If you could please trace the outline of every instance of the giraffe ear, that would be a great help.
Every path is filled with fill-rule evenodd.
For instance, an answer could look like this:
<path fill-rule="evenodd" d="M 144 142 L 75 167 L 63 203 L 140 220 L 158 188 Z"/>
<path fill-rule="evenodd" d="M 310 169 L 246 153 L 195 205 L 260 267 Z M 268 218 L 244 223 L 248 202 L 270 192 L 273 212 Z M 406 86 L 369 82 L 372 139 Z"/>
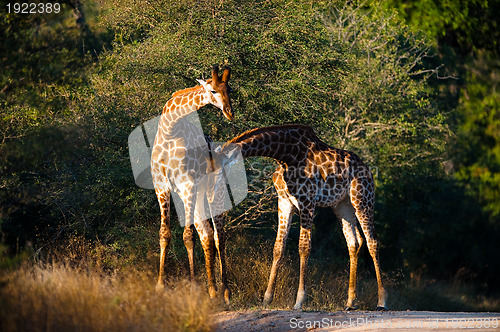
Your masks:
<path fill-rule="evenodd" d="M 212 80 L 216 85 L 219 81 L 218 70 L 218 65 L 213 65 L 212 74 Z"/>
<path fill-rule="evenodd" d="M 223 73 L 222 78 L 222 82 L 226 82 L 226 83 L 228 82 L 230 78 L 230 74 L 231 70 L 230 67 L 226 67 Z"/>

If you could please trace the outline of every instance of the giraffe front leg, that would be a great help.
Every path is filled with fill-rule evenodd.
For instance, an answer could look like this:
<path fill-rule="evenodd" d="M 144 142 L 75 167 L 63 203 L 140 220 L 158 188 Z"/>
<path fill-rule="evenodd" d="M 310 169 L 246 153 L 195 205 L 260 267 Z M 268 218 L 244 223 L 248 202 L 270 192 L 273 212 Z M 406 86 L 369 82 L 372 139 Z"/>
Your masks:
<path fill-rule="evenodd" d="M 160 263 L 158 280 L 156 288 L 158 290 L 164 289 L 164 276 L 166 256 L 170 245 L 171 237 L 170 226 L 166 223 L 162 222 L 160 228 L 159 234 L 160 242 Z"/>
<path fill-rule="evenodd" d="M 185 226 L 184 228 L 183 237 L 183 241 L 185 246 L 188 253 L 188 257 L 190 269 L 190 273 L 191 279 L 193 282 L 195 279 L 194 254 L 194 247 L 196 238 L 195 233 L 195 229 L 194 225 L 189 225 L 191 226 Z"/>
<path fill-rule="evenodd" d="M 300 310 L 304 301 L 305 301 L 307 293 L 306 290 L 307 266 L 308 260 L 310 254 L 311 246 L 311 231 L 312 225 L 306 224 L 308 225 L 301 225 L 299 244 L 300 269 L 299 284 L 297 295 L 296 302 L 293 308 L 295 310 Z"/>
<path fill-rule="evenodd" d="M 275 284 L 278 270 L 282 260 L 288 234 L 290 229 L 292 216 L 293 216 L 293 204 L 288 199 L 281 197 L 278 198 L 279 222 L 279 226 L 273 252 L 273 260 L 270 275 L 266 292 L 265 292 L 263 304 L 267 307 L 272 301 L 274 296 Z"/>
<path fill-rule="evenodd" d="M 161 217 L 161 222 L 159 234 L 160 252 L 160 261 L 159 274 L 156 289 L 160 290 L 164 288 L 164 281 L 163 283 L 165 266 L 166 254 L 167 254 L 171 239 L 170 222 L 170 218 L 169 214 L 170 210 L 170 192 L 166 191 L 158 191 L 156 192 L 160 207 Z"/>

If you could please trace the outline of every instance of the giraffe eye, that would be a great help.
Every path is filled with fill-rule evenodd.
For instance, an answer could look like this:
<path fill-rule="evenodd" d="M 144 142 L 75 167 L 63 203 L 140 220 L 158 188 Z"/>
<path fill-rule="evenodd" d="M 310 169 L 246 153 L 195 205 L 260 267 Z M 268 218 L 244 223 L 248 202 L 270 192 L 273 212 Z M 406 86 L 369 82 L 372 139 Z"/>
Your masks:
<path fill-rule="evenodd" d="M 212 95 L 213 94 L 214 94 L 218 93 L 214 90 L 211 90 Z"/>

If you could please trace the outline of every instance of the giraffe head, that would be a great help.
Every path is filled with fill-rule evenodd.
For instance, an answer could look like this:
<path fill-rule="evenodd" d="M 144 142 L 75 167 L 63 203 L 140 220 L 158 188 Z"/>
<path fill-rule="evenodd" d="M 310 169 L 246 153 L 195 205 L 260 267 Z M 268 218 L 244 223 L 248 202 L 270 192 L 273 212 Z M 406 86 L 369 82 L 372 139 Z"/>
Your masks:
<path fill-rule="evenodd" d="M 212 71 L 212 78 L 206 81 L 200 79 L 196 80 L 204 87 L 205 91 L 205 97 L 209 100 L 211 104 L 217 107 L 222 110 L 223 114 L 228 120 L 232 120 L 234 115 L 233 112 L 230 97 L 231 88 L 229 87 L 228 83 L 230 76 L 230 68 L 226 67 L 221 77 L 219 77 L 218 70 L 218 66 L 214 64 Z"/>

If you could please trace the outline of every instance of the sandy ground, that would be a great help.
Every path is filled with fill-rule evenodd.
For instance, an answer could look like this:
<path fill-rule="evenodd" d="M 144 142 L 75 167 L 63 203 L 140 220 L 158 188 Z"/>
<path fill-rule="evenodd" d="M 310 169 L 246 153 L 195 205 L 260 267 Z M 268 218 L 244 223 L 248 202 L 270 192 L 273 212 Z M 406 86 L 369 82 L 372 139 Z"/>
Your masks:
<path fill-rule="evenodd" d="M 485 331 L 500 331 L 500 313 L 429 312 L 423 311 L 398 311 L 376 312 L 365 311 L 347 312 L 342 311 L 336 312 L 312 312 L 269 310 L 250 310 L 246 311 L 225 311 L 217 314 L 215 318 L 217 322 L 217 331 L 235 332 L 252 331 L 330 331 L 334 330 L 357 331 L 453 331 L 462 330 Z"/>

